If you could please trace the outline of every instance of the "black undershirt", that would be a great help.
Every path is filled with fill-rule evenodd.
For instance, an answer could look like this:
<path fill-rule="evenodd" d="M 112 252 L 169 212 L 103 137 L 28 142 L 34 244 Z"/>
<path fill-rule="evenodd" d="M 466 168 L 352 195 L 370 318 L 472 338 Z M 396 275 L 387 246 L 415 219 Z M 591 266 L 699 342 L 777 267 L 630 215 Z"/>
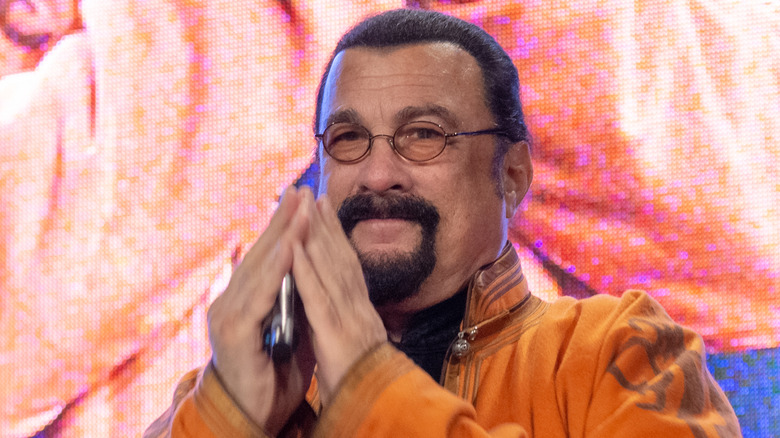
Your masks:
<path fill-rule="evenodd" d="M 392 342 L 394 346 L 405 354 L 429 374 L 432 378 L 438 382 L 440 378 L 447 350 L 458 334 L 465 312 L 467 293 L 467 288 L 464 288 L 451 297 L 417 313 L 410 318 L 407 328 L 401 338 L 400 342 Z"/>

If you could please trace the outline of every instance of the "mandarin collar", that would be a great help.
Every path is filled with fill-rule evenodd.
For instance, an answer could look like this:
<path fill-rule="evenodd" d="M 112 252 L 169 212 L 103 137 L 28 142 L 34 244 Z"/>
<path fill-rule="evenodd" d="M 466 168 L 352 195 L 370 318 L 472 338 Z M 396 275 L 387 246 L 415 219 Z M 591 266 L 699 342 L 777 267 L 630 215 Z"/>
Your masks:
<path fill-rule="evenodd" d="M 530 293 L 526 279 L 522 271 L 519 258 L 512 243 L 507 241 L 499 257 L 493 262 L 480 268 L 471 279 L 469 286 L 465 316 L 463 322 L 464 327 L 476 325 L 483 321 L 489 320 L 513 310 L 518 304 L 526 301 Z"/>

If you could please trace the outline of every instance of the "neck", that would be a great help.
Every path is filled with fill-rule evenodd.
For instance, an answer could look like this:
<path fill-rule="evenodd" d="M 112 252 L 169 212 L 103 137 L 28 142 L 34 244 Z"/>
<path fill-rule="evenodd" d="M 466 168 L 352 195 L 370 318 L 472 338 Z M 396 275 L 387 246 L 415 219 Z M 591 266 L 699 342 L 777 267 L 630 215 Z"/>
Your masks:
<path fill-rule="evenodd" d="M 394 306 L 385 306 L 382 308 L 377 310 L 383 322 L 388 335 L 388 339 L 392 342 L 396 343 L 400 342 L 401 338 L 407 327 L 410 319 L 413 314 L 412 312 L 401 312 L 388 308 Z"/>
<path fill-rule="evenodd" d="M 453 288 L 446 294 L 436 293 L 432 293 L 424 287 L 431 283 L 427 280 L 418 292 L 400 303 L 394 303 L 385 305 L 376 309 L 382 319 L 390 341 L 395 342 L 399 342 L 409 326 L 410 319 L 419 312 L 429 308 L 446 300 L 452 297 L 460 290 L 464 287 L 465 283 L 459 287 Z"/>
<path fill-rule="evenodd" d="M 481 267 L 496 260 L 501 254 L 506 239 L 504 239 L 495 252 L 481 258 L 475 257 L 470 266 L 447 269 L 436 269 L 422 284 L 420 288 L 414 295 L 399 303 L 392 303 L 376 308 L 384 324 L 390 341 L 399 342 L 406 330 L 410 320 L 416 313 L 433 306 L 452 297 L 459 291 L 466 287 L 473 276 Z"/>

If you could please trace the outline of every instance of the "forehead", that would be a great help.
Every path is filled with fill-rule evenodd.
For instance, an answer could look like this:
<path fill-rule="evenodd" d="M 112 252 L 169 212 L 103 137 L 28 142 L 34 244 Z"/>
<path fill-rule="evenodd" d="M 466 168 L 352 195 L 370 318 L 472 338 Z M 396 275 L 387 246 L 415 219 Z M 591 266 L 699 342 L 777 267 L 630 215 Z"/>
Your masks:
<path fill-rule="evenodd" d="M 333 121 L 349 121 L 364 123 L 358 119 L 373 115 L 380 115 L 385 118 L 392 117 L 416 116 L 420 112 L 409 109 L 438 108 L 438 116 L 448 113 L 453 118 L 452 123 L 458 124 L 465 117 L 472 117 L 489 114 L 485 99 L 482 72 L 473 56 L 455 44 L 443 42 L 433 42 L 387 48 L 374 48 L 356 47 L 342 51 L 335 57 L 323 88 L 323 98 L 320 119 L 320 130 Z"/>

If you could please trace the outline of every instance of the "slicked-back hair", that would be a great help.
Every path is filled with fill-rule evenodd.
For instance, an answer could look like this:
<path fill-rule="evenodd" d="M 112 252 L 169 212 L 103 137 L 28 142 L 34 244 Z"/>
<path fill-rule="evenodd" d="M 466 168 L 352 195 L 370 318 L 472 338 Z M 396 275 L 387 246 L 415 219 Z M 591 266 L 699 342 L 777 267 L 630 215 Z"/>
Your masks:
<path fill-rule="evenodd" d="M 385 48 L 431 42 L 447 42 L 457 45 L 476 59 L 482 73 L 486 104 L 491 111 L 498 128 L 504 131 L 509 142 L 498 140 L 496 158 L 501 162 L 506 151 L 512 143 L 530 139 L 525 123 L 520 98 L 518 72 L 511 59 L 493 37 L 477 26 L 457 18 L 433 11 L 406 9 L 398 9 L 385 12 L 368 18 L 356 25 L 341 38 L 332 54 L 319 85 L 314 126 L 315 134 L 319 130 L 324 92 L 324 86 L 336 55 L 347 49 L 356 47 Z"/>

